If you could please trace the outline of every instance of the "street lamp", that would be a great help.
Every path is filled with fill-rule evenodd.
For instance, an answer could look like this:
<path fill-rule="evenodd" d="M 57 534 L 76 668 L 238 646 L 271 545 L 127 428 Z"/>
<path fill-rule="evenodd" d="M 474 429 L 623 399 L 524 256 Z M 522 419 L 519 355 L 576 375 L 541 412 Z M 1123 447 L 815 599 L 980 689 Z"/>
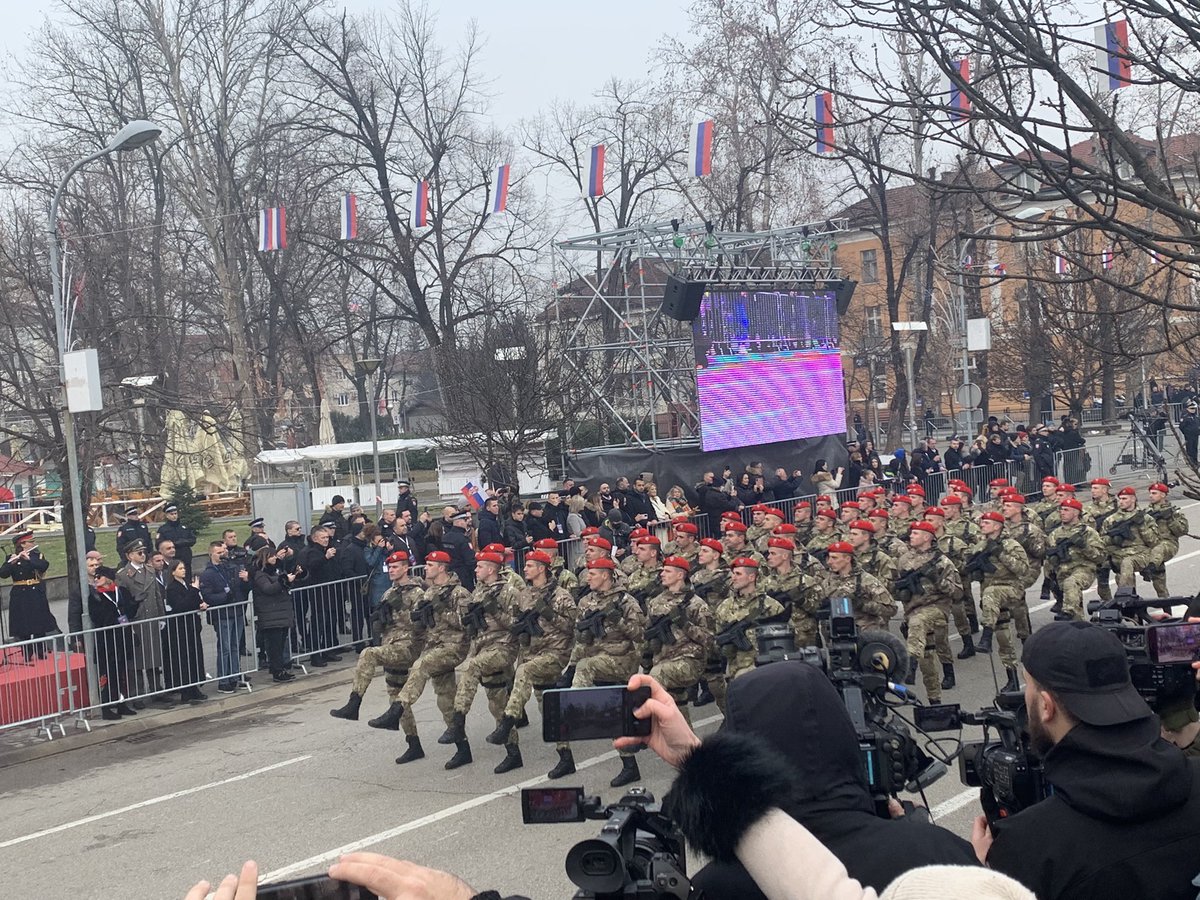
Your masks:
<path fill-rule="evenodd" d="M 382 363 L 382 359 L 363 359 L 355 361 L 356 368 L 362 371 L 370 381 L 369 401 L 374 482 L 376 517 L 377 523 L 382 517 L 383 507 L 381 489 L 381 480 L 378 447 L 376 397 L 376 385 L 373 376 Z"/>
<path fill-rule="evenodd" d="M 137 431 L 135 435 L 135 451 L 137 462 L 139 479 L 141 487 L 148 487 L 143 448 L 145 429 L 145 415 L 146 399 L 142 396 L 135 396 L 132 400 L 132 405 L 135 411 L 137 422 Z M 121 386 L 129 389 L 131 393 L 143 389 L 151 387 L 158 381 L 158 375 L 144 375 L 124 378 L 120 381 Z"/>
<path fill-rule="evenodd" d="M 913 382 L 913 355 L 917 338 L 911 335 L 903 344 L 905 359 L 906 380 L 908 387 L 908 408 L 907 412 L 911 441 L 911 445 L 915 447 L 917 439 L 917 428 L 915 414 L 915 386 Z M 906 333 L 928 331 L 928 323 L 921 321 L 898 321 L 892 323 L 893 331 Z"/>
<path fill-rule="evenodd" d="M 70 167 L 55 190 L 48 212 L 48 231 L 51 271 L 52 307 L 54 315 L 63 413 L 63 429 L 66 447 L 68 474 L 68 488 L 70 492 L 81 620 L 89 629 L 85 634 L 85 648 L 89 658 L 95 659 L 94 637 L 90 631 L 91 621 L 87 607 L 88 585 L 86 568 L 85 519 L 82 503 L 82 488 L 72 404 L 68 398 L 67 357 L 71 337 L 68 333 L 66 305 L 62 285 L 57 221 L 60 202 L 70 179 L 87 164 L 114 153 L 129 151 L 145 146 L 158 138 L 163 129 L 149 121 L 140 119 L 130 122 L 121 128 L 101 150 L 79 160 Z M 94 666 L 86 666 L 91 701 L 96 703 L 99 696 L 97 673 Z"/>

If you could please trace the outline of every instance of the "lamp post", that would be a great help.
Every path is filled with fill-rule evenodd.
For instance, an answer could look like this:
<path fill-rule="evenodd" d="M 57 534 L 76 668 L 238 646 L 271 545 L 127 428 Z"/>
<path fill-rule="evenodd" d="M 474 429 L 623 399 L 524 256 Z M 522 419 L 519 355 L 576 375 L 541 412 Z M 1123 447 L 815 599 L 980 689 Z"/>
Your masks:
<path fill-rule="evenodd" d="M 369 400 L 375 500 L 377 522 L 381 519 L 383 508 L 381 489 L 381 481 L 378 446 L 376 396 L 376 383 L 374 375 L 381 365 L 382 359 L 362 359 L 355 362 L 356 367 L 363 372 L 370 381 Z"/>
<path fill-rule="evenodd" d="M 913 382 L 913 354 L 915 349 L 914 345 L 917 339 L 910 334 L 904 342 L 906 380 L 908 388 L 907 407 L 907 414 L 910 433 L 911 446 L 915 447 L 918 433 L 915 416 L 915 386 Z M 901 321 L 892 323 L 893 330 L 897 332 L 919 332 L 928 330 L 928 324 L 922 321 Z"/>
<path fill-rule="evenodd" d="M 146 120 L 134 120 L 120 129 L 101 150 L 79 160 L 70 167 L 55 190 L 48 212 L 48 233 L 51 269 L 51 299 L 56 331 L 56 350 L 61 390 L 64 435 L 72 516 L 81 620 L 89 630 L 85 632 L 85 649 L 89 659 L 95 659 L 94 637 L 90 631 L 91 623 L 87 608 L 88 584 L 86 567 L 85 520 L 82 498 L 82 486 L 72 405 L 69 400 L 66 372 L 66 355 L 69 349 L 70 337 L 68 330 L 66 303 L 63 294 L 57 222 L 59 205 L 70 179 L 87 164 L 117 152 L 131 151 L 155 141 L 161 133 L 160 127 Z M 91 702 L 99 702 L 99 689 L 95 666 L 86 666 Z"/>

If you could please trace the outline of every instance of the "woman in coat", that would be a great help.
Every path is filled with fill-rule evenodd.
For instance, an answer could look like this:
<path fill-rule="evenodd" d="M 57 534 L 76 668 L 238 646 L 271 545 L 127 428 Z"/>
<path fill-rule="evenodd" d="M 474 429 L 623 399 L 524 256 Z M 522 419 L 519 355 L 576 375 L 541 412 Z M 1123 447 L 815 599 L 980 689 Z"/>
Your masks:
<path fill-rule="evenodd" d="M 288 649 L 288 634 L 295 621 L 294 607 L 289 596 L 290 586 L 296 577 L 295 572 L 287 573 L 279 564 L 277 551 L 270 547 L 264 547 L 257 553 L 253 586 L 253 600 L 254 610 L 268 660 L 268 666 L 275 682 L 289 682 L 294 676 L 288 671 L 291 664 L 290 653 Z"/>
<path fill-rule="evenodd" d="M 199 591 L 199 577 L 194 576 L 188 581 L 188 565 L 182 560 L 177 560 L 169 571 L 165 594 L 165 604 L 168 614 L 163 639 L 166 644 L 166 688 L 180 691 L 182 702 L 199 702 L 208 698 L 200 691 L 199 686 L 206 678 L 203 657 L 201 612 L 208 608 Z"/>
<path fill-rule="evenodd" d="M 368 614 L 376 609 L 391 584 L 388 574 L 385 559 L 392 551 L 385 538 L 376 532 L 370 532 L 369 537 L 369 545 L 362 553 L 368 568 L 367 590 Z M 364 535 L 369 534 L 365 528 Z"/>

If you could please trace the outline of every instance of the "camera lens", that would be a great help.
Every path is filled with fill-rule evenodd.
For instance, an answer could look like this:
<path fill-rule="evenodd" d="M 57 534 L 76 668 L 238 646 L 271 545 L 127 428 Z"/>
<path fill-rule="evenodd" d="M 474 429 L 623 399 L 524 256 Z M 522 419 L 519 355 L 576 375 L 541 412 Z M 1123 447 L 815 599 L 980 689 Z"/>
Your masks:
<path fill-rule="evenodd" d="M 613 845 L 603 840 L 593 838 L 582 841 L 574 846 L 568 854 L 566 862 L 566 871 L 569 879 L 582 890 L 598 894 L 617 892 L 623 887 L 625 874 L 624 865 L 619 852 Z"/>

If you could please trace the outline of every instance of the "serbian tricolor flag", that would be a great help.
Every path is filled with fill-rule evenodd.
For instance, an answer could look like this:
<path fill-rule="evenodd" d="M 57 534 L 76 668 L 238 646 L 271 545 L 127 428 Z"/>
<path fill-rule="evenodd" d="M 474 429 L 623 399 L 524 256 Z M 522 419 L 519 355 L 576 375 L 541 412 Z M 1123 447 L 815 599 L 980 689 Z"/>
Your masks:
<path fill-rule="evenodd" d="M 602 196 L 604 191 L 605 146 L 600 143 L 590 148 L 587 179 L 584 190 L 585 196 L 592 198 Z"/>
<path fill-rule="evenodd" d="M 834 149 L 833 136 L 832 92 L 825 91 L 816 93 L 811 101 L 813 117 L 816 129 L 815 152 L 820 153 L 830 152 Z"/>
<path fill-rule="evenodd" d="M 1123 19 L 1096 26 L 1095 33 L 1097 60 L 1097 67 L 1107 74 L 1107 85 L 1102 75 L 1101 86 L 1110 90 L 1116 90 L 1131 84 L 1131 61 L 1128 54 L 1128 21 Z"/>
<path fill-rule="evenodd" d="M 693 123 L 690 134 L 688 165 L 691 177 L 699 178 L 711 175 L 712 149 L 712 144 L 714 120 L 706 119 Z"/>
<path fill-rule="evenodd" d="M 1069 265 L 1068 261 L 1065 257 L 1056 254 L 1054 262 L 1055 272 L 1056 274 L 1061 276 L 1069 274 Z"/>
<path fill-rule="evenodd" d="M 954 72 L 946 78 L 950 121 L 965 121 L 969 116 L 971 107 L 970 100 L 962 85 L 970 84 L 970 60 L 965 57 L 952 61 L 951 66 Z"/>
<path fill-rule="evenodd" d="M 340 240 L 353 240 L 357 238 L 357 209 L 356 196 L 351 193 L 347 193 L 342 196 L 340 215 Z"/>
<path fill-rule="evenodd" d="M 473 509 L 478 510 L 484 506 L 485 499 L 478 487 L 473 484 L 473 482 L 468 481 L 464 486 L 460 488 L 460 492 L 466 499 Z"/>
<path fill-rule="evenodd" d="M 258 248 L 260 252 L 273 251 L 286 249 L 286 220 L 284 207 L 260 209 L 259 228 L 259 244 Z"/>
<path fill-rule="evenodd" d="M 1110 247 L 1103 250 L 1101 254 L 1101 264 L 1103 270 L 1111 270 L 1114 265 L 1114 250 Z"/>
<path fill-rule="evenodd" d="M 410 220 L 413 228 L 425 228 L 428 224 L 429 200 L 429 184 L 428 180 L 419 179 L 414 182 L 412 215 Z"/>
<path fill-rule="evenodd" d="M 506 210 L 510 176 L 510 164 L 503 164 L 498 167 L 496 179 L 495 194 L 491 212 L 494 214 L 502 213 Z"/>

